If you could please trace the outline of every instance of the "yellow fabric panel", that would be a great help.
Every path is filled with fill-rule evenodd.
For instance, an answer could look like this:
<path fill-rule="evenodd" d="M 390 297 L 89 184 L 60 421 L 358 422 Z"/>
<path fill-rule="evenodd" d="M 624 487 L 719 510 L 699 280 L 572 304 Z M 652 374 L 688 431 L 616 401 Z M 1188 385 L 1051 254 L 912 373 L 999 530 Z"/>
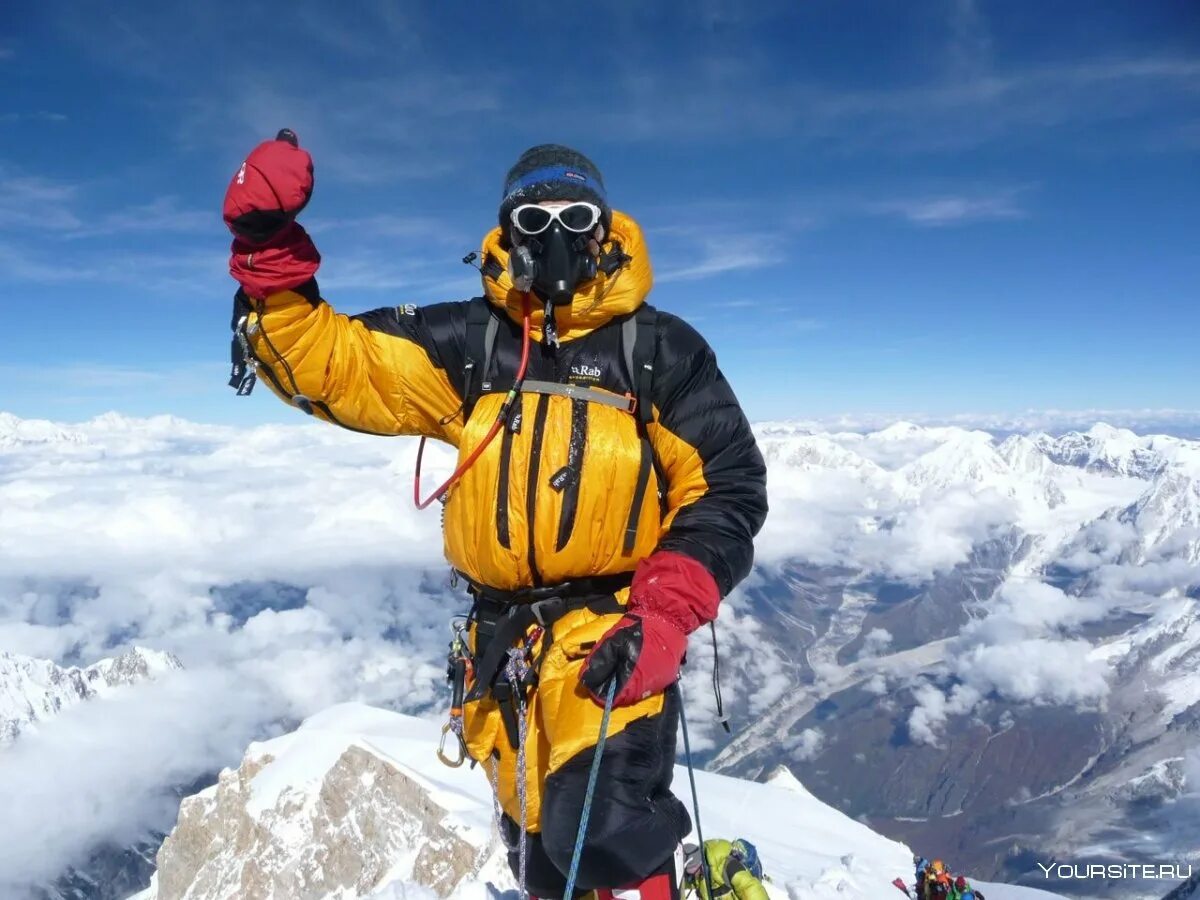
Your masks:
<path fill-rule="evenodd" d="M 285 401 L 294 393 L 327 404 L 338 424 L 383 435 L 426 435 L 457 444 L 461 423 L 457 419 L 444 426 L 439 422 L 459 408 L 459 399 L 445 372 L 434 365 L 425 350 L 411 340 L 368 329 L 364 324 L 336 312 L 325 303 L 314 305 L 296 292 L 284 291 L 256 303 L 258 310 L 249 320 L 247 330 L 254 354 L 274 375 L 285 392 Z M 318 408 L 313 410 L 320 418 L 329 418 Z"/>
<path fill-rule="evenodd" d="M 579 475 L 576 512 L 571 537 L 560 552 L 557 547 L 566 493 L 553 489 L 549 480 L 569 462 L 573 403 L 566 397 L 548 396 L 537 479 L 534 524 L 535 559 L 544 584 L 554 584 L 574 578 L 628 572 L 657 545 L 660 533 L 656 478 L 652 469 L 639 514 L 637 537 L 631 553 L 624 553 L 625 532 L 635 493 L 641 447 L 634 418 L 625 411 L 597 404 L 588 404 L 586 441 Z M 444 548 L 450 563 L 476 581 L 508 591 L 533 584 L 528 538 L 528 486 L 539 395 L 521 396 L 522 427 L 512 438 L 507 497 L 509 548 L 502 547 L 497 534 L 497 514 L 501 476 L 503 433 L 498 436 L 452 491 L 445 510 Z M 467 455 L 484 438 L 504 398 L 497 393 L 483 396 L 461 438 L 460 457 Z"/>
<path fill-rule="evenodd" d="M 546 777 L 563 766 L 569 759 L 597 744 L 603 711 L 579 683 L 579 673 L 591 645 L 621 618 L 616 614 L 599 616 L 587 610 L 574 610 L 554 624 L 555 637 L 540 668 L 538 689 L 532 694 L 527 709 L 526 765 L 527 823 L 530 832 L 540 831 L 540 809 Z M 515 821 L 520 822 L 517 759 L 517 748 L 510 744 L 497 704 L 490 698 L 464 705 L 464 735 L 469 755 L 483 766 L 489 775 L 496 765 L 496 783 L 502 808 Z M 627 728 L 632 721 L 662 713 L 665 697 L 659 693 L 632 706 L 613 709 L 608 731 L 609 738 Z M 617 594 L 621 603 L 627 602 L 627 590 Z"/>
<path fill-rule="evenodd" d="M 654 422 L 647 425 L 647 432 L 667 481 L 666 514 L 661 524 L 662 533 L 666 533 L 675 517 L 682 509 L 704 497 L 708 490 L 703 468 L 703 461 L 697 449 L 658 422 L 658 409 L 654 409 Z"/>
<path fill-rule="evenodd" d="M 636 310 L 643 303 L 653 284 L 653 272 L 643 234 L 636 221 L 622 212 L 613 211 L 610 239 L 619 242 L 632 261 L 610 277 L 600 272 L 596 278 L 579 286 L 569 307 L 561 307 L 556 311 L 555 320 L 560 340 L 569 341 L 587 334 L 614 318 Z M 504 310 L 516 322 L 522 321 L 525 294 L 516 290 L 508 273 L 508 253 L 501 246 L 501 229 L 497 226 L 484 237 L 481 257 L 486 261 L 490 255 L 505 269 L 496 279 L 483 277 L 483 287 L 486 295 L 495 306 Z M 532 297 L 531 332 L 535 340 L 541 340 L 543 316 L 542 304 Z"/>
<path fill-rule="evenodd" d="M 542 721 L 551 749 L 546 771 L 554 773 L 579 753 L 594 745 L 598 739 L 603 710 L 590 696 L 578 679 L 584 660 L 594 644 L 621 618 L 618 614 L 597 616 L 584 609 L 564 617 L 556 628 L 556 639 L 548 651 L 541 667 L 538 693 L 540 697 Z M 608 733 L 610 737 L 621 732 L 634 720 L 662 713 L 665 699 L 661 692 L 627 707 L 616 708 L 612 711 Z M 627 601 L 628 591 L 622 591 L 622 599 Z"/>

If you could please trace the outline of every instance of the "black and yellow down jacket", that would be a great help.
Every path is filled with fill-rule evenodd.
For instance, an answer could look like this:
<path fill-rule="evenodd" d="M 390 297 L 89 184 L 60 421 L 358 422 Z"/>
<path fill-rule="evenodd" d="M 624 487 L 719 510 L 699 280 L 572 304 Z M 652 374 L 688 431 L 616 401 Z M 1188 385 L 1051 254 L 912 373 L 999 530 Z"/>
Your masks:
<path fill-rule="evenodd" d="M 765 469 L 750 427 L 709 346 L 695 330 L 675 316 L 659 311 L 654 318 L 652 417 L 643 429 L 629 409 L 559 393 L 523 393 L 511 421 L 448 495 L 444 521 L 445 554 L 453 566 L 478 583 L 505 591 L 633 570 L 638 561 L 659 547 L 685 553 L 706 565 L 724 595 L 751 570 L 753 538 L 766 516 Z M 505 273 L 507 258 L 498 227 L 484 239 L 485 297 L 422 307 L 387 307 L 356 316 L 338 314 L 318 296 L 315 282 L 256 301 L 245 330 L 260 371 L 275 392 L 317 416 L 352 429 L 386 435 L 427 435 L 455 446 L 462 460 L 488 432 L 515 377 L 520 359 L 523 300 Z M 533 343 L 527 380 L 583 386 L 615 399 L 636 394 L 622 345 L 623 323 L 643 306 L 652 283 L 652 271 L 640 229 L 631 218 L 615 212 L 611 234 L 633 260 L 611 276 L 601 275 L 581 287 L 570 306 L 556 312 L 559 347 L 542 342 L 542 309 L 533 311 Z M 463 403 L 468 321 L 485 307 L 500 321 L 488 372 L 475 375 L 487 387 L 464 422 Z"/>

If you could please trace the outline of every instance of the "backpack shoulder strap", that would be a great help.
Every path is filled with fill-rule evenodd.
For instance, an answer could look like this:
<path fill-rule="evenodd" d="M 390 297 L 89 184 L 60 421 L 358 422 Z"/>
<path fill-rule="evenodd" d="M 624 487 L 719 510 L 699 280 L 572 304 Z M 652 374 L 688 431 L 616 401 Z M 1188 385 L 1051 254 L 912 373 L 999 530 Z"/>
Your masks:
<path fill-rule="evenodd" d="M 488 377 L 499 327 L 499 322 L 486 299 L 478 298 L 469 304 L 467 310 L 465 348 L 461 388 L 464 422 L 469 420 L 474 408 L 482 393 L 490 389 Z"/>
<path fill-rule="evenodd" d="M 627 373 L 636 399 L 636 414 L 640 426 L 644 427 L 653 420 L 653 375 L 656 352 L 656 341 L 657 309 L 643 304 L 634 314 L 628 317 L 622 325 L 622 344 Z"/>

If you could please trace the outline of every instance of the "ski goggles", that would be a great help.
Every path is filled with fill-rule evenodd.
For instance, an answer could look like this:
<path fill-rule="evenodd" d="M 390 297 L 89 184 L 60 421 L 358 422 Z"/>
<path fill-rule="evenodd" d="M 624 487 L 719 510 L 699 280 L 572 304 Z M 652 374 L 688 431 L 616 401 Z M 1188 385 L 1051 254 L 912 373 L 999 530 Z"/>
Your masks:
<path fill-rule="evenodd" d="M 579 201 L 569 203 L 559 207 L 550 207 L 533 204 L 523 204 L 515 208 L 511 214 L 511 222 L 516 229 L 523 234 L 532 236 L 540 234 L 547 230 L 556 220 L 568 231 L 581 234 L 590 232 L 600 220 L 602 214 L 599 207 L 591 203 Z"/>

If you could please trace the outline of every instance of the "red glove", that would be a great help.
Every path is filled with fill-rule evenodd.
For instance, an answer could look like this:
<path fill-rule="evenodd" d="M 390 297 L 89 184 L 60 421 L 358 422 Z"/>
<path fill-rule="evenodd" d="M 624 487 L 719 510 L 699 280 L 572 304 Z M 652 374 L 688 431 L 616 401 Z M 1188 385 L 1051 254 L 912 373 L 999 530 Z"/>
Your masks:
<path fill-rule="evenodd" d="M 311 198 L 313 187 L 313 167 L 310 155 L 299 147 L 295 134 L 284 128 L 274 140 L 264 142 L 254 149 L 234 175 L 226 192 L 223 211 L 225 222 L 235 236 L 229 270 L 250 296 L 261 299 L 271 293 L 296 287 L 313 278 L 319 266 L 320 257 L 307 233 L 294 220 Z"/>
<path fill-rule="evenodd" d="M 628 706 L 666 689 L 677 680 L 687 646 L 687 635 L 716 617 L 720 596 L 715 579 L 701 563 L 684 554 L 671 551 L 658 551 L 640 562 L 633 579 L 627 614 L 601 638 L 588 656 L 581 673 L 581 680 L 596 702 L 602 704 L 609 680 L 615 678 L 617 685 L 614 706 Z"/>

